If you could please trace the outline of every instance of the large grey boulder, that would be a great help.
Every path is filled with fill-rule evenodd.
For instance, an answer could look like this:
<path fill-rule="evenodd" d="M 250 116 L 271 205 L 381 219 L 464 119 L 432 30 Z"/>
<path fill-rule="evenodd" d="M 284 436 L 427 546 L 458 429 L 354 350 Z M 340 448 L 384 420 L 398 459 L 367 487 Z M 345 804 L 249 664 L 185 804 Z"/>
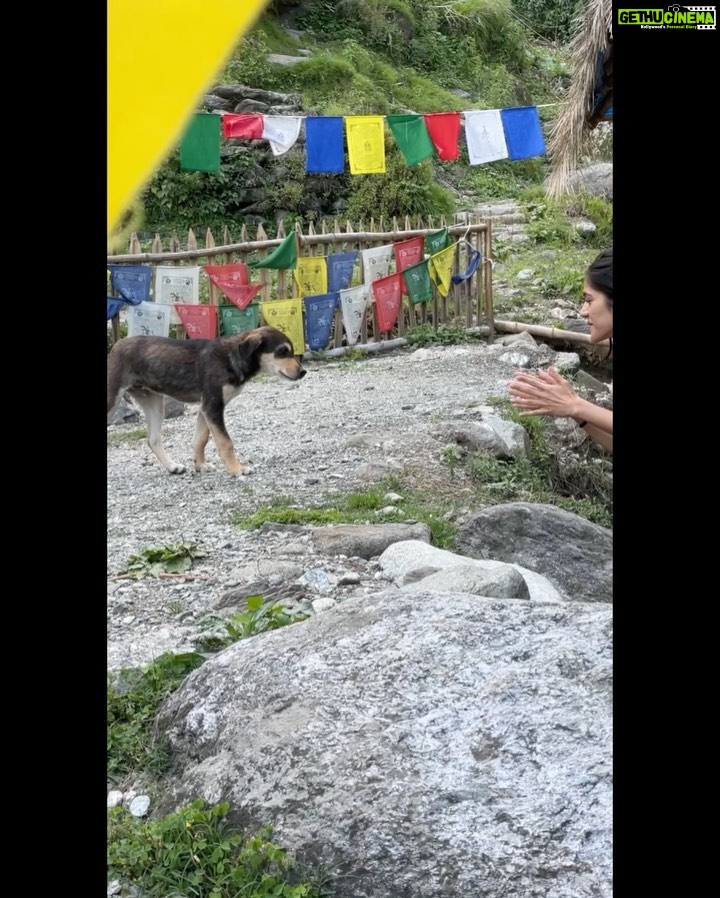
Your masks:
<path fill-rule="evenodd" d="M 159 712 L 158 731 L 170 748 L 173 766 L 153 813 L 163 814 L 198 797 L 230 803 L 230 823 L 241 828 L 270 824 L 275 838 L 305 862 L 319 864 L 328 872 L 334 898 L 430 898 L 498 896 L 505 898 L 612 898 L 612 691 L 611 676 L 612 608 L 605 604 L 548 604 L 435 593 L 397 594 L 355 598 L 310 620 L 236 643 L 192 673 Z"/>
<path fill-rule="evenodd" d="M 517 563 L 547 577 L 569 600 L 588 602 L 613 602 L 613 532 L 593 523 L 580 516 L 548 504 L 518 502 L 487 507 L 466 517 L 458 527 L 456 541 L 458 548 L 473 558 Z"/>
<path fill-rule="evenodd" d="M 461 563 L 436 572 L 415 582 L 408 583 L 401 588 L 404 592 L 413 591 L 459 593 L 463 592 L 484 597 L 518 599 L 530 599 L 529 588 L 521 573 L 510 565 L 502 565 L 497 568 L 489 570 L 480 568 L 477 562 L 471 561 L 467 563 Z"/>
<path fill-rule="evenodd" d="M 383 573 L 399 587 L 417 583 L 421 584 L 425 592 L 438 591 L 470 592 L 478 595 L 477 587 L 483 578 L 506 577 L 508 569 L 519 574 L 527 587 L 527 595 L 522 587 L 516 586 L 513 594 L 506 591 L 503 596 L 488 578 L 486 597 L 529 598 L 534 601 L 549 602 L 562 602 L 567 599 L 543 576 L 519 565 L 493 560 L 475 560 L 428 544 L 418 540 L 407 540 L 393 543 L 381 555 L 378 562 Z M 456 589 L 443 588 L 452 583 Z"/>
<path fill-rule="evenodd" d="M 568 186 L 570 191 L 577 192 L 584 192 L 613 201 L 613 164 L 609 162 L 600 162 L 575 171 L 568 177 Z"/>

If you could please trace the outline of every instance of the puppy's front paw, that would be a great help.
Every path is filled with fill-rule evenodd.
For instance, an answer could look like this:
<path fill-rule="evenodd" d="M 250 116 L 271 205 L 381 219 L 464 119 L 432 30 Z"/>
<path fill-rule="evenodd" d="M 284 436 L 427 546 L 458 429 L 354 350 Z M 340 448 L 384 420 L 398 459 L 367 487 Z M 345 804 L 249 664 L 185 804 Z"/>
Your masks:
<path fill-rule="evenodd" d="M 174 464 L 168 468 L 168 472 L 173 475 L 184 474 L 186 471 L 186 466 L 178 464 Z"/>
<path fill-rule="evenodd" d="M 194 467 L 198 473 L 207 472 L 211 472 L 215 470 L 215 466 L 213 464 L 206 462 L 200 463 L 202 464 L 195 463 Z"/>
<path fill-rule="evenodd" d="M 241 476 L 248 475 L 252 470 L 246 465 L 238 462 L 237 464 L 233 465 L 228 465 L 228 471 L 230 475 L 235 476 Z"/>

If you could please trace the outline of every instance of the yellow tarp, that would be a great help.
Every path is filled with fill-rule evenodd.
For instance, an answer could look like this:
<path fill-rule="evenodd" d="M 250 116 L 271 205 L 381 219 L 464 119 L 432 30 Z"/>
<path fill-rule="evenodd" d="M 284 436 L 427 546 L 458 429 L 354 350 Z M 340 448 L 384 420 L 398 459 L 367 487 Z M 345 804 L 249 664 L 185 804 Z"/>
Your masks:
<path fill-rule="evenodd" d="M 107 63 L 107 225 L 109 237 L 126 211 L 132 207 L 140 191 L 182 136 L 188 120 L 215 76 L 266 5 L 266 0 L 215 0 L 208 4 L 195 4 L 182 0 L 108 0 Z"/>

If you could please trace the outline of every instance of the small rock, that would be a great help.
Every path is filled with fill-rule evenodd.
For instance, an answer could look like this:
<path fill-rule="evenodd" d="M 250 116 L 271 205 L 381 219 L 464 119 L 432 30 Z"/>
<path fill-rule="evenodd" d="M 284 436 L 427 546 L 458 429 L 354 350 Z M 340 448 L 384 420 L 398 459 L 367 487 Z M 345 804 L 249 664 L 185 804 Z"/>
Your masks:
<path fill-rule="evenodd" d="M 118 790 L 113 790 L 108 793 L 107 798 L 107 808 L 112 808 L 118 806 L 122 801 L 123 797 L 123 793 Z"/>
<path fill-rule="evenodd" d="M 322 569 L 311 569 L 306 571 L 300 579 L 304 583 L 313 589 L 319 592 L 328 592 L 331 588 L 331 584 L 328 575 Z"/>
<path fill-rule="evenodd" d="M 322 597 L 312 601 L 312 608 L 317 613 L 321 613 L 335 607 L 336 601 L 330 597 Z"/>
<path fill-rule="evenodd" d="M 557 353 L 554 362 L 556 368 L 558 372 L 572 372 L 577 371 L 580 367 L 580 359 L 578 353 L 568 352 L 563 352 L 561 353 Z"/>
<path fill-rule="evenodd" d="M 591 234 L 596 233 L 597 229 L 596 225 L 592 222 L 587 220 L 582 220 L 575 223 L 575 229 L 578 233 L 583 234 Z"/>
<path fill-rule="evenodd" d="M 534 366 L 529 357 L 519 353 L 511 352 L 509 353 L 505 353 L 499 357 L 499 361 L 504 362 L 516 368 L 523 368 L 528 369 Z"/>
<path fill-rule="evenodd" d="M 129 809 L 130 814 L 136 817 L 144 817 L 148 812 L 150 804 L 150 798 L 146 795 L 138 795 L 130 802 Z"/>

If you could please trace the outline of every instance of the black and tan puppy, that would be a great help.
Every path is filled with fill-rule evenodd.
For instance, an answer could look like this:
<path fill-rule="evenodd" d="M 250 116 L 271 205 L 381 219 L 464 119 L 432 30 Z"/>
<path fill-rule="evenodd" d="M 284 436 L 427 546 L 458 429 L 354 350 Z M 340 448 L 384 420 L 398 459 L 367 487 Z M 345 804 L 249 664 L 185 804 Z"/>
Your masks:
<path fill-rule="evenodd" d="M 186 468 L 168 457 L 162 445 L 161 430 L 164 418 L 164 395 L 188 403 L 200 402 L 193 445 L 195 470 L 201 471 L 209 467 L 205 459 L 205 449 L 211 432 L 220 456 L 230 474 L 238 475 L 250 473 L 246 463 L 238 459 L 224 421 L 224 408 L 241 390 L 244 383 L 258 373 L 276 374 L 296 381 L 307 373 L 294 355 L 293 343 L 279 330 L 270 326 L 263 326 L 240 334 L 212 339 L 181 340 L 154 336 L 134 336 L 118 340 L 107 357 L 107 410 L 109 415 L 122 392 L 127 392 L 143 411 L 146 421 L 149 447 L 170 474 L 182 474 Z"/>

